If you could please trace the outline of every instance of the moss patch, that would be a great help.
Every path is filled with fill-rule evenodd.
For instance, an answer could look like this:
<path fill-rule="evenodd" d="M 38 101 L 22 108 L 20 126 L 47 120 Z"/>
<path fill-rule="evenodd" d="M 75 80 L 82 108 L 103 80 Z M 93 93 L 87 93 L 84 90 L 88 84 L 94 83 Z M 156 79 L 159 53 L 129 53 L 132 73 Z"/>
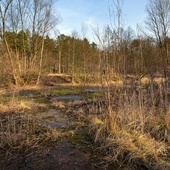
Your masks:
<path fill-rule="evenodd" d="M 88 93 L 83 93 L 82 96 L 86 99 L 92 99 L 100 95 L 102 93 L 100 92 L 92 92 Z"/>
<path fill-rule="evenodd" d="M 80 92 L 80 89 L 75 87 L 69 87 L 71 88 L 66 88 L 52 89 L 46 91 L 46 94 L 49 95 L 53 95 L 60 96 L 68 94 L 76 94 Z"/>
<path fill-rule="evenodd" d="M 50 104 L 50 100 L 46 98 L 41 97 L 36 99 L 35 98 L 34 102 L 40 104 Z"/>

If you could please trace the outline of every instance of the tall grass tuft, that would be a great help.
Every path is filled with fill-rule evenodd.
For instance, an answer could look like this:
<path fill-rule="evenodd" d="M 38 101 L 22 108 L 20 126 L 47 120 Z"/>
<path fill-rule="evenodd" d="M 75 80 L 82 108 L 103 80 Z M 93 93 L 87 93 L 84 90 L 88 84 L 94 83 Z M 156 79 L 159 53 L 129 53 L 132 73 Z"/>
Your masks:
<path fill-rule="evenodd" d="M 51 145 L 58 139 L 59 135 L 59 133 L 54 129 L 48 128 L 40 124 L 35 120 L 23 113 L 21 114 L 14 113 L 10 113 L 8 114 L 1 114 L 0 117 L 0 154 L 3 158 L 4 159 L 4 156 L 7 157 L 11 154 L 16 153 L 24 153 L 25 155 L 29 154 L 37 149 L 39 149 L 46 146 Z"/>
<path fill-rule="evenodd" d="M 100 145 L 99 149 L 104 153 L 103 161 L 105 166 L 115 166 L 120 168 L 124 166 L 128 167 L 130 169 L 152 169 L 154 170 L 159 169 L 163 170 L 166 169 L 170 169 L 170 113 L 169 106 L 167 85 L 165 82 L 157 83 L 152 81 L 148 84 L 142 85 L 127 84 L 123 86 L 117 86 L 109 88 L 105 92 L 104 98 L 101 98 L 99 102 L 99 107 L 93 106 L 98 110 L 98 114 L 95 115 L 91 122 L 90 132 L 94 137 L 95 142 L 99 143 Z"/>

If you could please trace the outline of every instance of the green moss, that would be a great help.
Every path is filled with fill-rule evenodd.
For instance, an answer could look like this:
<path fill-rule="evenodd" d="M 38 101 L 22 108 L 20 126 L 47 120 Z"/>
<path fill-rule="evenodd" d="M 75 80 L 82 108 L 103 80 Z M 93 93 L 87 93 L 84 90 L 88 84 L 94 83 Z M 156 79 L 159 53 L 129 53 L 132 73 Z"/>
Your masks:
<path fill-rule="evenodd" d="M 66 135 L 66 137 L 67 141 L 71 143 L 77 145 L 75 144 L 80 144 L 81 143 L 83 139 L 82 135 L 78 134 L 79 133 L 74 133 L 71 135 Z"/>
<path fill-rule="evenodd" d="M 18 101 L 23 101 L 28 102 L 32 100 L 32 98 L 28 97 L 19 97 L 21 96 L 17 97 Z"/>
<path fill-rule="evenodd" d="M 78 142 L 82 140 L 83 140 L 83 139 L 82 135 L 78 134 L 74 134 L 72 137 L 72 138 L 74 141 L 78 141 Z"/>
<path fill-rule="evenodd" d="M 50 100 L 46 98 L 38 98 L 34 100 L 35 103 L 42 104 L 50 104 Z"/>
<path fill-rule="evenodd" d="M 71 135 L 67 135 L 62 138 L 62 140 L 66 140 L 72 144 L 74 146 L 76 146 L 78 144 L 82 146 L 81 148 L 84 153 L 90 153 L 90 156 L 93 161 L 97 161 L 102 158 L 103 158 L 102 152 L 101 152 L 97 150 L 96 151 L 97 146 L 94 142 L 91 136 L 89 136 L 86 132 L 82 131 L 84 132 L 80 132 L 72 131 L 76 133 L 74 133 Z"/>
<path fill-rule="evenodd" d="M 83 93 L 82 96 L 86 99 L 92 99 L 100 95 L 102 93 L 100 92 L 93 92 L 89 93 Z"/>
<path fill-rule="evenodd" d="M 66 88 L 52 89 L 46 91 L 46 94 L 49 95 L 53 95 L 60 96 L 68 94 L 74 94 L 80 92 L 79 88 L 71 87 L 70 88 Z"/>

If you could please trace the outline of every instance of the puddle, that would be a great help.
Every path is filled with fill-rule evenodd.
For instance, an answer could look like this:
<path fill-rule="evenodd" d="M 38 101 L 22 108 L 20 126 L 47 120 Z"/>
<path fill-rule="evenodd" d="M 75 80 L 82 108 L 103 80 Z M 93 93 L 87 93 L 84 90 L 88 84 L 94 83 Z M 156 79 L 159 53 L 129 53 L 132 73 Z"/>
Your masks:
<path fill-rule="evenodd" d="M 45 122 L 44 125 L 52 128 L 67 128 L 68 127 L 68 123 L 64 122 Z"/>
<path fill-rule="evenodd" d="M 77 95 L 63 95 L 65 96 L 60 96 L 55 99 L 62 101 L 65 100 L 82 100 L 85 98 L 83 96 Z"/>

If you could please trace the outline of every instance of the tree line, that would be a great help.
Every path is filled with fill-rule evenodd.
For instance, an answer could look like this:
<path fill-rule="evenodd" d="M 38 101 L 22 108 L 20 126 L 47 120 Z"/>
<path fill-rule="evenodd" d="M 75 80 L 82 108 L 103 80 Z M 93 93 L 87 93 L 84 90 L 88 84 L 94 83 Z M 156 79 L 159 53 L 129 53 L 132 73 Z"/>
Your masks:
<path fill-rule="evenodd" d="M 39 84 L 42 76 L 51 73 L 59 73 L 68 74 L 73 77 L 81 77 L 84 81 L 91 77 L 95 80 L 100 78 L 104 74 L 112 76 L 120 75 L 125 78 L 127 74 L 138 76 L 159 73 L 169 77 L 170 69 L 170 40 L 169 35 L 170 15 L 170 0 L 149 0 L 146 9 L 147 17 L 144 24 L 146 29 L 142 30 L 139 26 L 136 32 L 130 27 L 126 28 L 123 26 L 122 13 L 122 8 L 123 0 L 112 0 L 112 9 L 110 9 L 110 16 L 114 24 L 107 25 L 101 32 L 99 28 L 93 28 L 93 31 L 96 37 L 96 42 L 90 43 L 87 38 L 81 38 L 75 35 L 70 36 L 62 34 L 52 38 L 50 38 L 50 31 L 57 28 L 56 27 L 59 22 L 59 16 L 53 16 L 54 12 L 53 6 L 56 0 L 29 0 L 31 1 L 23 0 L 1 0 L 0 5 L 0 85 L 13 83 L 17 85 L 32 84 Z"/>

